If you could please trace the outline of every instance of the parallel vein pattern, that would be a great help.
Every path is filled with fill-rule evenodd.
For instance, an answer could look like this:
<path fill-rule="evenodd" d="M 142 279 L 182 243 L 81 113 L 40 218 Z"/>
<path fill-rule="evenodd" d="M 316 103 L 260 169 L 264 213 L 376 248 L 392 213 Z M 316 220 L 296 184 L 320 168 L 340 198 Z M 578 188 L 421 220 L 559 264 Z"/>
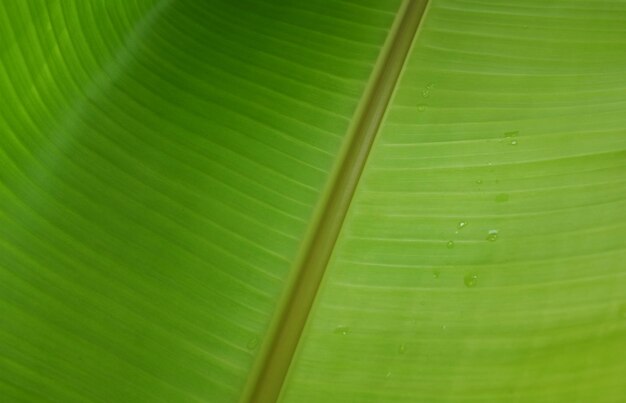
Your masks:
<path fill-rule="evenodd" d="M 353 401 L 358 402 L 583 402 L 618 403 L 626 397 L 626 223 L 626 75 L 626 3 L 622 1 L 571 1 L 433 0 L 390 109 L 370 156 L 283 391 L 283 402 Z"/>
<path fill-rule="evenodd" d="M 328 185 L 316 210 L 316 215 L 294 263 L 286 294 L 281 299 L 267 337 L 267 348 L 258 357 L 244 392 L 244 400 L 254 402 L 273 402 L 278 399 L 290 365 L 330 258 L 364 166 L 404 64 L 426 6 L 426 1 L 403 1 L 388 35 L 367 88 L 362 97 L 347 134 L 345 143 L 338 157 L 340 161 L 331 174 Z"/>
<path fill-rule="evenodd" d="M 105 402 L 236 402 L 263 338 L 289 270 L 393 18 L 399 3 L 322 2 L 274 3 L 261 1 L 123 0 L 53 1 L 3 1 L 0 8 L 0 400 L 6 401 Z"/>

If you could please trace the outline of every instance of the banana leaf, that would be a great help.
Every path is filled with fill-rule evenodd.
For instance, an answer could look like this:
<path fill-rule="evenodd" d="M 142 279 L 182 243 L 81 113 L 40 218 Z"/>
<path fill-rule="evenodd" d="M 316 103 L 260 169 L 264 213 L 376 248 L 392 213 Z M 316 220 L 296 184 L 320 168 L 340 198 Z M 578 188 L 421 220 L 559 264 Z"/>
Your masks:
<path fill-rule="evenodd" d="M 532 0 L 400 0 L 282 1 L 240 0 L 7 0 L 0 3 L 0 402 L 581 402 L 620 403 L 626 395 L 626 1 Z"/>

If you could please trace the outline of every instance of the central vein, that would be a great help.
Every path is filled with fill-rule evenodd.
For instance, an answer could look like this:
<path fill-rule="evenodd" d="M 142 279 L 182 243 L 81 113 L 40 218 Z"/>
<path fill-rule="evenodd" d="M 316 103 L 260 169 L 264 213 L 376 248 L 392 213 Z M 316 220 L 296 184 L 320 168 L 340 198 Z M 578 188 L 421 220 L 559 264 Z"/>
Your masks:
<path fill-rule="evenodd" d="M 278 397 L 331 254 L 369 153 L 412 44 L 428 0 L 406 0 L 401 7 L 380 56 L 368 87 L 364 94 L 349 131 L 347 141 L 317 214 L 315 222 L 293 268 L 293 274 L 287 287 L 288 291 L 281 301 L 279 310 L 268 335 L 268 341 L 260 355 L 244 394 L 243 402 L 274 403 Z"/>

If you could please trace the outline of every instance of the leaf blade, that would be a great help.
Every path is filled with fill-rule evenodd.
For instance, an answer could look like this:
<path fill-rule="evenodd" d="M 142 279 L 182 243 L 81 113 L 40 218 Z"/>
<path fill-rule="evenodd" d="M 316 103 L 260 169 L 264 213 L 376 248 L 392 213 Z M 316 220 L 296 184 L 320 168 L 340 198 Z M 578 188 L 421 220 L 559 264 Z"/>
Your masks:
<path fill-rule="evenodd" d="M 282 401 L 420 401 L 445 402 L 524 401 L 543 402 L 592 401 L 614 402 L 624 394 L 624 321 L 619 308 L 623 302 L 625 245 L 623 241 L 624 158 L 623 114 L 617 111 L 624 98 L 622 42 L 614 43 L 614 33 L 603 29 L 626 10 L 615 2 L 595 3 L 592 10 L 577 3 L 526 2 L 522 7 L 508 2 L 433 1 L 359 185 L 283 391 Z M 579 46 L 591 36 L 594 46 Z M 622 99 L 610 107 L 605 99 Z"/>

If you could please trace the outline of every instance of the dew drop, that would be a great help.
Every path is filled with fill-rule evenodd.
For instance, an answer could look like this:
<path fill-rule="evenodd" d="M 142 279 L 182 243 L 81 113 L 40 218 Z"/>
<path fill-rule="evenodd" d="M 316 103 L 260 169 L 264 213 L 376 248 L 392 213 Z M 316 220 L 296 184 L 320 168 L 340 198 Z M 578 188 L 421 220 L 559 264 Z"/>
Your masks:
<path fill-rule="evenodd" d="M 390 378 L 392 374 L 391 371 L 388 371 L 386 374 L 386 378 Z"/>
<path fill-rule="evenodd" d="M 347 326 L 343 325 L 339 325 L 334 329 L 334 333 L 337 334 L 343 335 L 343 336 L 347 335 L 350 331 L 350 328 Z"/>
<path fill-rule="evenodd" d="M 422 96 L 425 98 L 428 98 L 431 94 L 432 88 L 433 90 L 434 84 L 432 83 L 428 83 L 422 92 Z"/>
<path fill-rule="evenodd" d="M 509 143 L 512 145 L 517 145 L 518 143 L 518 141 L 517 140 L 513 140 Z"/>
<path fill-rule="evenodd" d="M 446 246 L 449 250 L 450 249 L 454 248 L 455 245 L 453 241 L 451 241 L 451 240 L 447 242 Z"/>
<path fill-rule="evenodd" d="M 446 331 L 447 329 L 447 325 L 442 325 L 441 328 L 442 331 Z"/>
<path fill-rule="evenodd" d="M 400 354 L 404 354 L 406 350 L 406 345 L 403 343 L 399 345 L 398 349 L 398 353 Z"/>
<path fill-rule="evenodd" d="M 246 346 L 249 350 L 253 350 L 258 346 L 259 340 L 257 337 L 253 337 L 249 339 L 246 345 Z"/>
<path fill-rule="evenodd" d="M 439 270 L 434 270 L 432 274 L 435 279 L 439 278 L 440 274 Z"/>
<path fill-rule="evenodd" d="M 467 224 L 467 222 L 465 221 L 459 221 L 457 225 L 457 229 L 461 229 L 465 227 Z"/>
<path fill-rule="evenodd" d="M 497 240 L 498 236 L 498 230 L 494 229 L 488 231 L 488 236 L 487 234 L 486 240 L 493 242 Z"/>
<path fill-rule="evenodd" d="M 417 106 L 418 110 L 418 111 L 422 112 L 426 110 L 427 105 L 425 104 L 420 104 Z"/>
<path fill-rule="evenodd" d="M 483 181 L 482 179 L 477 179 L 475 182 L 475 183 L 480 185 L 481 183 L 482 185 Z"/>
<path fill-rule="evenodd" d="M 496 194 L 495 201 L 498 202 L 507 202 L 509 199 L 509 195 L 505 193 L 501 193 L 497 195 Z"/>
<path fill-rule="evenodd" d="M 471 288 L 477 285 L 477 279 L 478 278 L 476 274 L 467 274 L 464 278 L 464 283 L 466 287 Z"/>

